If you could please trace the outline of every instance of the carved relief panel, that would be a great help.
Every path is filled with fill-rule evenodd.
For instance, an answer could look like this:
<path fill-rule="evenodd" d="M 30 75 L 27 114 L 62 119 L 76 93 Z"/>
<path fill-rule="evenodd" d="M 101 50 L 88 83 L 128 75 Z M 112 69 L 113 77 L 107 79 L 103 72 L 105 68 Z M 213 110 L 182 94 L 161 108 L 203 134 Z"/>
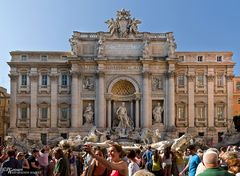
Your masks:
<path fill-rule="evenodd" d="M 95 89 L 95 77 L 93 76 L 84 76 L 83 79 L 83 89 L 87 91 L 94 91 Z"/>
<path fill-rule="evenodd" d="M 164 85 L 163 80 L 163 76 L 159 75 L 154 75 L 156 76 L 152 76 L 152 91 L 156 91 L 163 90 L 163 85 L 164 87 L 163 83 Z"/>

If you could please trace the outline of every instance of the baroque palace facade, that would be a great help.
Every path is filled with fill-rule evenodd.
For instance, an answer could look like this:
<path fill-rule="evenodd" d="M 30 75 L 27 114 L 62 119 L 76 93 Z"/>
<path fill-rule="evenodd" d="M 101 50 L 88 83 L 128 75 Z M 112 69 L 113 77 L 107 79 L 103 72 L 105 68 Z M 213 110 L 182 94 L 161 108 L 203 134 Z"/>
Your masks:
<path fill-rule="evenodd" d="M 10 113 L 9 115 L 10 107 L 10 96 L 7 92 L 7 89 L 4 88 L 0 86 L 0 145 L 2 145 L 4 140 L 4 138 L 7 134 L 7 130 L 9 127 L 9 123 L 10 121 L 9 122 Z"/>
<path fill-rule="evenodd" d="M 124 103 L 129 117 L 133 123 L 131 124 L 135 129 L 150 128 L 159 129 L 162 133 L 166 132 L 173 137 L 177 137 L 185 133 L 202 136 L 207 136 L 212 142 L 216 143 L 222 134 L 232 127 L 232 109 L 233 71 L 234 65 L 231 52 L 185 52 L 175 51 L 176 43 L 172 32 L 160 33 L 138 32 L 138 25 L 142 22 L 131 17 L 130 12 L 123 9 L 117 12 L 117 17 L 107 21 L 109 32 L 86 33 L 74 32 L 70 40 L 72 51 L 66 52 L 42 51 L 12 51 L 9 65 L 11 69 L 9 75 L 11 79 L 11 112 L 9 134 L 22 138 L 28 136 L 28 138 L 45 140 L 57 136 L 68 136 L 87 133 L 92 125 L 101 130 L 115 127 L 118 122 L 117 109 Z M 154 115 L 153 110 L 160 105 L 158 117 Z M 89 109 L 90 114 L 86 114 Z"/>

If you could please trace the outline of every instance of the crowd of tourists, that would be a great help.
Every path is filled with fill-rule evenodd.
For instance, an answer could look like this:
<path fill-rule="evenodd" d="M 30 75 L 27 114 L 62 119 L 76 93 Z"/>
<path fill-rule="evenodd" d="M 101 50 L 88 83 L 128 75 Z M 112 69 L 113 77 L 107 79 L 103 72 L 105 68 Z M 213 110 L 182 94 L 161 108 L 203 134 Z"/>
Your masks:
<path fill-rule="evenodd" d="M 71 149 L 63 149 L 59 147 L 52 148 L 45 146 L 41 149 L 34 149 L 27 153 L 19 152 L 14 146 L 10 146 L 1 148 L 1 154 L 0 158 L 1 166 L 1 171 L 0 175 L 5 176 L 9 175 L 14 176 L 14 175 L 51 176 L 235 176 L 233 175 L 240 176 L 240 156 L 239 147 L 235 146 L 223 147 L 219 149 L 213 148 L 209 148 L 205 150 L 193 145 L 188 146 L 185 151 L 178 149 L 173 152 L 170 147 L 167 147 L 163 150 L 152 149 L 150 145 L 144 148 L 123 150 L 122 146 L 116 143 L 112 143 L 109 148 L 93 147 L 89 145 L 84 145 L 81 151 L 76 152 Z"/>

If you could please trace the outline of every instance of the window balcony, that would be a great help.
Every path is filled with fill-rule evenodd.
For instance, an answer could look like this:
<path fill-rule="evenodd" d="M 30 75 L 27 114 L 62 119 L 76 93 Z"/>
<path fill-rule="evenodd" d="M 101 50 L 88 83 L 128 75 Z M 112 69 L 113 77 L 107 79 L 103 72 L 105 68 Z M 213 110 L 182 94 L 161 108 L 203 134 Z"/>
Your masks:
<path fill-rule="evenodd" d="M 23 93 L 21 92 L 29 93 L 30 91 L 30 86 L 28 85 L 20 85 L 18 89 L 18 93 Z"/>
<path fill-rule="evenodd" d="M 43 128 L 49 128 L 50 126 L 50 119 L 48 118 L 39 118 L 38 121 L 38 125 L 37 123 L 38 127 Z"/>
<path fill-rule="evenodd" d="M 70 93 L 70 86 L 68 85 L 60 85 L 58 86 L 59 90 L 59 93 Z"/>
<path fill-rule="evenodd" d="M 17 119 L 17 127 L 20 128 L 29 128 L 30 126 L 30 119 Z"/>
<path fill-rule="evenodd" d="M 62 128 L 66 128 L 70 127 L 70 119 L 59 119 L 58 122 L 58 127 Z"/>
<path fill-rule="evenodd" d="M 50 93 L 50 85 L 40 85 L 39 88 L 39 93 L 44 93 L 42 92 Z"/>
<path fill-rule="evenodd" d="M 215 118 L 214 122 L 216 127 L 227 127 L 227 123 L 226 119 L 222 118 Z"/>
<path fill-rule="evenodd" d="M 206 127 L 207 125 L 207 120 L 204 118 L 195 118 L 195 126 L 198 127 Z"/>
<path fill-rule="evenodd" d="M 176 126 L 179 127 L 187 127 L 188 126 L 188 122 L 186 118 L 178 118 L 176 121 Z"/>

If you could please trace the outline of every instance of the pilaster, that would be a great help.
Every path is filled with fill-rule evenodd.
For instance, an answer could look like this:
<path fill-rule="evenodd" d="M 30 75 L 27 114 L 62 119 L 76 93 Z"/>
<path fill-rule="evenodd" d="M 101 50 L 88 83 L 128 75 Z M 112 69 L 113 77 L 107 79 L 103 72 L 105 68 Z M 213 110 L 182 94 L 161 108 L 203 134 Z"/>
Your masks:
<path fill-rule="evenodd" d="M 233 78 L 234 76 L 230 74 L 226 76 L 227 82 L 227 108 L 226 106 L 227 110 L 227 116 L 228 128 L 230 128 L 232 123 L 232 105 L 233 101 L 232 103 L 233 91 L 232 93 L 233 87 Z"/>
<path fill-rule="evenodd" d="M 57 97 L 58 93 L 58 76 L 60 76 L 56 73 L 52 73 L 50 74 L 51 84 L 51 112 L 50 116 L 51 120 L 50 119 L 51 124 L 51 128 L 55 128 L 57 127 L 57 123 L 58 119 L 57 118 L 59 113 L 58 112 L 57 100 L 58 96 Z"/>
<path fill-rule="evenodd" d="M 208 112 L 207 110 L 208 114 L 208 127 L 214 127 L 214 84 L 215 76 L 211 74 L 210 74 L 207 76 L 208 80 L 208 86 L 207 84 L 208 88 Z"/>
<path fill-rule="evenodd" d="M 31 72 L 29 75 L 30 80 L 31 84 L 31 96 L 30 100 L 31 98 L 30 109 L 30 128 L 36 128 L 37 122 L 38 113 L 36 112 L 38 112 L 37 105 L 37 91 L 38 75 L 35 68 L 33 68 L 32 67 Z"/>
<path fill-rule="evenodd" d="M 150 96 L 149 77 L 149 73 L 148 71 L 144 71 L 143 74 L 143 96 L 142 94 L 143 98 L 142 105 L 141 122 L 142 122 L 141 126 L 144 128 L 149 128 L 151 124 L 151 120 L 153 120 L 149 117 L 151 117 L 150 112 L 149 100 Z"/>
<path fill-rule="evenodd" d="M 71 93 L 71 127 L 76 128 L 80 127 L 79 108 L 80 95 L 79 88 L 79 73 L 77 71 L 73 71 L 71 72 L 72 76 L 72 80 Z"/>
<path fill-rule="evenodd" d="M 195 100 L 194 91 L 194 85 L 195 75 L 188 75 L 188 115 L 189 127 L 192 128 L 194 127 L 194 121 L 195 117 L 194 108 L 195 110 L 194 104 Z"/>
<path fill-rule="evenodd" d="M 140 94 L 136 94 L 135 103 L 136 101 L 135 110 L 135 126 L 138 130 L 139 126 L 140 128 L 139 123 L 139 119 L 140 121 L 139 116 L 139 108 Z"/>
<path fill-rule="evenodd" d="M 175 74 L 174 71 L 169 71 L 167 72 L 168 84 L 168 98 L 167 96 L 168 100 L 168 121 L 167 126 L 169 127 L 173 127 L 175 126 L 174 122 L 175 116 L 175 89 L 174 78 Z"/>
<path fill-rule="evenodd" d="M 17 91 L 17 83 L 19 75 L 16 73 L 12 73 L 10 74 L 9 75 L 9 76 L 11 80 L 11 88 L 10 105 L 10 128 L 16 128 L 17 120 L 17 107 L 16 103 Z"/>
<path fill-rule="evenodd" d="M 95 122 L 96 126 L 100 128 L 104 128 L 106 125 L 106 104 L 104 95 L 104 76 L 105 76 L 103 71 L 98 71 L 97 75 L 98 75 L 97 87 L 96 104 L 96 115 Z"/>

